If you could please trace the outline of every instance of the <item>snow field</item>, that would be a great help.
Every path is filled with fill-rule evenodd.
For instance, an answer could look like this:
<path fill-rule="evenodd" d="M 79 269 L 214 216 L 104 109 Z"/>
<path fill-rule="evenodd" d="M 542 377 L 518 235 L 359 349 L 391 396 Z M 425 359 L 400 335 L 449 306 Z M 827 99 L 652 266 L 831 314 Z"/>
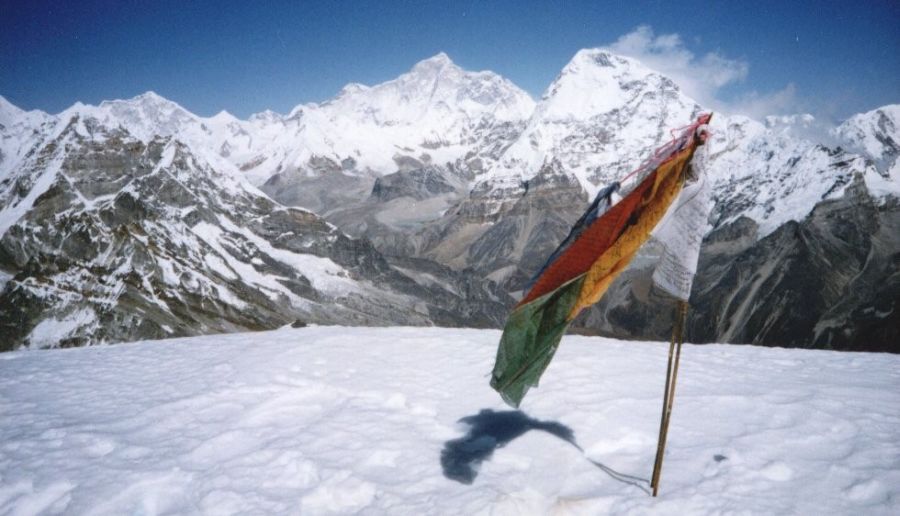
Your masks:
<path fill-rule="evenodd" d="M 487 384 L 500 332 L 433 328 L 365 328 L 315 327 L 63 350 L 14 352 L 0 355 L 0 514 L 649 514 L 900 514 L 900 356 L 723 345 L 685 346 L 659 497 L 650 498 L 648 480 L 654 457 L 667 350 L 665 343 L 629 343 L 609 339 L 566 336 L 540 387 L 526 397 L 522 412 L 509 410 Z"/>

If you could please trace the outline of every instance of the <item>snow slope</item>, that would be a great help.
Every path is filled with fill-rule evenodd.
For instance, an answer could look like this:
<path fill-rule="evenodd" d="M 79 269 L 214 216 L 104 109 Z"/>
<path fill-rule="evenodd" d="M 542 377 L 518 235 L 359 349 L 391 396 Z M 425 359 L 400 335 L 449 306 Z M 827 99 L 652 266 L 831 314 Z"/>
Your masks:
<path fill-rule="evenodd" d="M 648 496 L 647 482 L 654 455 L 666 352 L 664 343 L 629 343 L 599 338 L 567 336 L 543 383 L 526 398 L 523 413 L 508 410 L 487 384 L 499 332 L 451 329 L 315 327 L 250 334 L 236 334 L 64 350 L 4 353 L 0 360 L 0 514 L 196 514 L 606 514 L 900 514 L 900 356 L 793 350 L 744 346 L 685 346 L 659 499 Z"/>
<path fill-rule="evenodd" d="M 834 132 L 839 139 L 846 142 L 852 149 L 860 152 L 873 160 L 881 176 L 867 177 L 867 186 L 879 195 L 884 195 L 892 192 L 896 197 L 900 175 L 900 118 L 900 103 L 886 106 L 868 112 L 855 115 L 839 126 Z"/>
<path fill-rule="evenodd" d="M 715 227 L 720 227 L 742 216 L 752 218 L 759 226 L 759 239 L 770 234 L 788 221 L 802 221 L 820 201 L 842 197 L 855 174 L 861 175 L 873 194 L 880 197 L 900 195 L 900 183 L 882 177 L 874 166 L 861 155 L 816 143 L 801 132 L 814 121 L 811 116 L 769 117 L 764 124 L 743 116 L 713 116 L 712 137 L 709 146 L 703 149 L 709 155 L 708 168 L 712 182 L 716 207 L 712 221 Z M 876 191 L 870 188 L 874 181 L 884 186 Z"/>
<path fill-rule="evenodd" d="M 0 94 L 0 181 L 4 180 L 12 169 L 21 161 L 28 150 L 53 130 L 55 119 L 46 113 L 36 110 L 27 112 L 16 107 Z"/>

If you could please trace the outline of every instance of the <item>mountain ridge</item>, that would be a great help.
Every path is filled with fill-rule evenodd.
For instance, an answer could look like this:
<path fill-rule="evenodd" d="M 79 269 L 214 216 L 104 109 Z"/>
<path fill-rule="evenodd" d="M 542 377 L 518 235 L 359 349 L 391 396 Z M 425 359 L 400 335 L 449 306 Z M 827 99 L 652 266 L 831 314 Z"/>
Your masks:
<path fill-rule="evenodd" d="M 243 189 L 262 198 L 262 192 L 284 205 L 302 207 L 323 216 L 349 236 L 373 243 L 348 246 L 367 256 L 382 256 L 380 293 L 399 290 L 425 302 L 431 315 L 458 324 L 474 316 L 473 305 L 488 310 L 480 324 L 498 324 L 512 297 L 516 295 L 566 233 L 596 190 L 631 171 L 670 136 L 667 132 L 692 120 L 703 109 L 670 79 L 633 60 L 602 49 L 584 49 L 574 56 L 538 102 L 494 72 L 465 72 L 443 53 L 422 61 L 396 79 L 373 86 L 348 83 L 334 99 L 318 104 L 300 104 L 286 116 L 265 110 L 242 121 L 224 111 L 205 119 L 152 92 L 91 107 L 79 103 L 56 116 L 1 107 L 16 124 L 0 126 L 0 194 L 7 193 L 0 214 L 6 228 L 17 228 L 40 196 L 34 180 L 22 175 L 22 163 L 36 165 L 36 154 L 68 127 L 77 134 L 76 153 L 109 144 L 115 146 L 118 160 L 132 145 L 147 145 L 161 137 L 178 141 L 186 153 L 249 183 Z M 771 117 L 761 122 L 744 117 L 716 114 L 703 158 L 714 188 L 712 217 L 701 263 L 718 264 L 715 272 L 698 279 L 695 320 L 702 327 L 717 307 L 702 296 L 716 288 L 755 299 L 734 276 L 739 269 L 764 276 L 764 258 L 792 261 L 793 253 L 840 249 L 847 267 L 865 275 L 867 284 L 892 277 L 890 250 L 898 245 L 880 227 L 893 227 L 895 214 L 889 203 L 898 196 L 898 105 L 891 105 L 851 117 L 831 133 L 853 151 L 816 142 L 808 130 L 816 121 L 805 115 Z M 654 251 L 651 243 L 602 305 L 579 321 L 584 330 L 593 326 L 606 334 L 658 339 L 667 319 L 657 315 L 665 303 L 639 291 Z M 855 225 L 871 258 L 864 260 L 827 240 L 830 222 L 820 217 L 807 220 L 821 203 L 844 203 L 829 212 L 858 222 L 862 213 L 881 222 Z M 845 328 L 856 309 L 891 314 L 890 287 L 877 298 L 858 299 L 818 322 L 816 338 L 829 327 Z M 3 282 L 20 281 L 27 260 L 6 261 Z M 790 314 L 783 314 L 783 335 L 805 335 Z M 755 342 L 763 325 L 747 324 L 739 340 Z M 218 218 L 209 220 L 220 238 L 235 229 Z M 0 238 L 10 250 L 26 245 L 2 230 Z M 617 317 L 627 306 L 654 321 Z M 736 241 L 751 263 L 732 261 L 735 252 Z M 833 278 L 833 289 L 851 288 L 841 274 Z M 725 329 L 701 338 L 711 340 L 738 333 Z M 812 282 L 793 287 L 820 296 Z M 811 246 L 790 239 L 811 236 L 820 242 Z M 470 286 L 480 278 L 490 280 L 483 292 Z M 423 325 L 435 320 L 421 315 L 408 321 Z M 776 232 L 782 253 L 771 249 Z M 216 277 L 212 284 L 227 285 L 227 277 Z M 438 315 L 440 303 L 453 308 Z M 428 294 L 443 301 L 428 304 Z M 830 292 L 822 305 L 835 302 Z"/>

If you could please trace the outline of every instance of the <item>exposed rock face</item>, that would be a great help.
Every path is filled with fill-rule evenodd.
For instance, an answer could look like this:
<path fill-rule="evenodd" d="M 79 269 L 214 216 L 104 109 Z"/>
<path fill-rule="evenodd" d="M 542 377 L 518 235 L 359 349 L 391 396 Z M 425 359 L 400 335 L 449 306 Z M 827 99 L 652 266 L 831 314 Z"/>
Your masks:
<path fill-rule="evenodd" d="M 500 321 L 509 299 L 493 285 L 447 271 L 431 271 L 434 282 L 423 281 L 422 265 L 407 265 L 405 273 L 389 264 L 367 240 L 352 239 L 310 211 L 280 206 L 245 183 L 224 162 L 208 162 L 172 138 L 156 138 L 145 144 L 119 129 L 108 130 L 95 119 L 76 116 L 29 152 L 22 164 L 0 182 L 1 220 L 8 224 L 0 240 L 0 266 L 8 278 L 0 296 L 0 340 L 3 351 L 20 346 L 46 347 L 272 328 L 300 320 L 305 322 L 376 325 L 395 324 L 496 326 Z"/>
<path fill-rule="evenodd" d="M 300 206 L 320 214 L 326 214 L 346 206 L 357 204 L 368 195 L 372 188 L 375 179 L 370 175 L 347 174 L 342 170 L 336 170 L 310 176 L 300 170 L 292 170 L 273 175 L 259 188 L 279 202 L 289 206 Z"/>
<path fill-rule="evenodd" d="M 225 113 L 203 119 L 152 93 L 95 107 L 78 105 L 57 116 L 21 111 L 0 98 L 0 284 L 8 283 L 0 302 L 15 305 L 0 322 L 29 321 L 14 342 L 35 342 L 32 328 L 46 306 L 46 320 L 95 329 L 71 332 L 75 344 L 114 327 L 135 327 L 135 317 L 152 321 L 134 334 L 102 334 L 110 340 L 272 326 L 301 319 L 311 322 L 500 325 L 508 308 L 600 188 L 630 172 L 670 137 L 669 131 L 693 120 L 703 110 L 670 79 L 632 60 L 597 48 L 578 52 L 537 102 L 493 72 L 465 72 L 441 54 L 420 63 L 397 79 L 375 86 L 349 85 L 328 103 L 300 105 L 287 115 L 264 112 L 244 121 Z M 900 106 L 888 106 L 850 118 L 827 137 L 817 136 L 815 119 L 807 115 L 768 117 L 764 122 L 716 113 L 705 159 L 706 176 L 712 183 L 714 204 L 693 294 L 689 334 L 690 340 L 897 351 L 898 243 L 897 200 L 900 195 Z M 576 320 L 576 330 L 622 337 L 667 338 L 672 322 L 671 303 L 649 283 L 657 252 L 651 241 L 598 305 Z M 340 231 L 304 210 L 288 210 L 235 179 L 240 174 L 281 204 L 309 208 L 339 227 Z M 103 253 L 88 251 L 97 239 L 110 243 Z M 87 285 L 90 295 L 62 297 Z M 168 148 L 175 149 L 171 163 L 162 157 Z M 325 261 L 312 268 L 309 255 Z M 61 129 L 77 117 L 68 133 Z"/>
<path fill-rule="evenodd" d="M 426 288 L 430 315 L 437 325 L 447 326 L 498 327 L 505 320 L 508 308 L 514 301 L 504 290 L 493 282 L 481 279 L 474 270 L 457 271 L 430 260 L 393 256 L 388 259 L 392 266 L 417 283 L 416 287 L 404 286 L 411 293 L 422 296 L 421 290 Z"/>
<path fill-rule="evenodd" d="M 788 221 L 767 237 L 757 240 L 758 224 L 745 216 L 714 230 L 704 239 L 698 273 L 691 296 L 687 338 L 692 342 L 724 342 L 827 349 L 898 352 L 896 344 L 900 338 L 900 288 L 900 206 L 895 198 L 879 203 L 873 199 L 859 176 L 842 198 L 822 201 L 802 222 Z M 666 339 L 672 330 L 674 301 L 652 287 L 650 277 L 653 272 L 652 249 L 616 281 L 603 301 L 576 322 L 579 331 L 625 335 L 635 338 Z"/>
<path fill-rule="evenodd" d="M 416 163 L 420 166 L 408 171 L 400 171 L 381 177 L 376 180 L 371 192 L 372 198 L 378 202 L 387 202 L 398 198 L 407 197 L 417 200 L 423 200 L 443 194 L 456 192 L 457 190 L 443 175 L 440 171 L 432 167 L 426 167 Z"/>
<path fill-rule="evenodd" d="M 435 223 L 430 229 L 425 255 L 442 262 L 472 267 L 481 274 L 499 283 L 512 292 L 520 290 L 569 231 L 570 226 L 580 215 L 587 198 L 579 183 L 573 178 L 560 172 L 558 163 L 549 163 L 534 177 L 517 197 L 506 195 L 497 198 L 490 190 L 475 191 L 451 213 Z"/>
<path fill-rule="evenodd" d="M 728 342 L 876 351 L 895 351 L 900 334 L 899 296 L 900 210 L 895 198 L 879 205 L 870 196 L 861 178 L 857 179 L 842 198 L 820 202 L 808 217 L 799 222 L 789 221 L 765 238 L 746 246 L 749 238 L 731 226 L 712 232 L 703 255 L 698 284 L 691 297 L 695 311 L 690 320 L 689 335 L 698 342 L 711 342 L 723 336 Z"/>

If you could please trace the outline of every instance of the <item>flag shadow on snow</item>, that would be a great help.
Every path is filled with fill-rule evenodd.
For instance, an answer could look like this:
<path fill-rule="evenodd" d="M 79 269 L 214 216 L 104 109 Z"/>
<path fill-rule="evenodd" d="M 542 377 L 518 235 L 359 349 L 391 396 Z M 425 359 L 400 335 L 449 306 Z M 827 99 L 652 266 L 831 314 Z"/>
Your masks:
<path fill-rule="evenodd" d="M 577 444 L 572 429 L 558 422 L 536 420 L 519 411 L 496 411 L 489 409 L 482 409 L 478 414 L 462 418 L 458 421 L 470 426 L 466 436 L 446 442 L 441 453 L 441 463 L 445 477 L 466 484 L 472 484 L 477 475 L 481 463 L 490 458 L 494 451 L 531 430 L 544 431 L 561 439 L 583 452 L 582 448 Z M 649 493 L 645 486 L 649 484 L 649 480 L 619 473 L 599 462 L 587 459 L 617 481 L 633 485 Z"/>
<path fill-rule="evenodd" d="M 441 453 L 441 463 L 445 477 L 466 484 L 472 484 L 477 474 L 480 464 L 491 457 L 494 451 L 531 430 L 543 430 L 576 446 L 573 431 L 568 427 L 556 422 L 544 422 L 529 417 L 521 411 L 496 411 L 489 409 L 482 409 L 478 414 L 462 418 L 458 421 L 470 426 L 468 433 L 463 437 L 446 442 Z"/>

